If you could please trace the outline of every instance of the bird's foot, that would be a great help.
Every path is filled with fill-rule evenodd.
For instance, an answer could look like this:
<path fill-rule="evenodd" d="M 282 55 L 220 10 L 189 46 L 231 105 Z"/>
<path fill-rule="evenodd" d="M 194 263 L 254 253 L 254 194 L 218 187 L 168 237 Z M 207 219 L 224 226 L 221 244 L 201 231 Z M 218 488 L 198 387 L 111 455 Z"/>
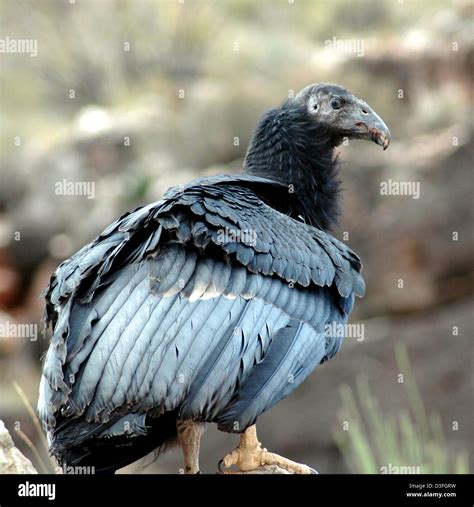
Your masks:
<path fill-rule="evenodd" d="M 306 465 L 297 463 L 277 454 L 269 452 L 266 448 L 263 448 L 256 435 L 255 426 L 250 426 L 242 436 L 238 447 L 224 457 L 219 463 L 219 472 L 228 474 L 237 473 L 230 468 L 234 466 L 238 467 L 241 472 L 257 472 L 261 467 L 270 466 L 276 466 L 291 473 L 300 474 L 314 474 L 318 472 Z"/>

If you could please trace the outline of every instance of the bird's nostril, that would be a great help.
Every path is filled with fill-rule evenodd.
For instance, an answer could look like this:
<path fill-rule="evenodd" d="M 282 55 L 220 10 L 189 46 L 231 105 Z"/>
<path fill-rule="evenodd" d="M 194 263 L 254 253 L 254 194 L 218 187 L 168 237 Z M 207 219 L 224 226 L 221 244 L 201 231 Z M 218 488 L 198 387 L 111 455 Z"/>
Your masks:
<path fill-rule="evenodd" d="M 368 111 L 364 109 L 361 109 L 362 113 L 364 114 L 368 114 Z"/>

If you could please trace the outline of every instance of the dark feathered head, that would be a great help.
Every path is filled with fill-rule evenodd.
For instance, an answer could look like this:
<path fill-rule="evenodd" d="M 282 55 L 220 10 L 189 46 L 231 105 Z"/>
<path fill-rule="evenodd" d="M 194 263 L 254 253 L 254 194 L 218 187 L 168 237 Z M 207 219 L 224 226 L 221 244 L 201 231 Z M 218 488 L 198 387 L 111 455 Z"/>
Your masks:
<path fill-rule="evenodd" d="M 288 186 L 295 196 L 280 204 L 271 203 L 290 215 L 300 217 L 312 224 L 327 230 L 336 223 L 339 210 L 338 200 L 339 182 L 337 177 L 338 161 L 334 148 L 346 138 L 372 140 L 386 149 L 391 139 L 390 131 L 382 120 L 368 104 L 350 93 L 339 85 L 324 83 L 308 85 L 294 97 L 286 100 L 281 107 L 268 111 L 261 119 L 252 137 L 244 164 L 244 172 L 250 174 L 275 180 Z"/>

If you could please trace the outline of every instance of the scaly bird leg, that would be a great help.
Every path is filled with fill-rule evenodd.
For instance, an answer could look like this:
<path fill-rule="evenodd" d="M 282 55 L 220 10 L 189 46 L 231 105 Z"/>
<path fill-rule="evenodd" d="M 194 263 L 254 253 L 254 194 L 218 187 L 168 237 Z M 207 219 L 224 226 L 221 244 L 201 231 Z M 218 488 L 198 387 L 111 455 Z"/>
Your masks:
<path fill-rule="evenodd" d="M 241 436 L 239 446 L 223 458 L 219 464 L 220 471 L 224 473 L 235 473 L 230 470 L 224 470 L 221 465 L 226 468 L 236 465 L 242 472 L 246 472 L 256 470 L 260 467 L 266 465 L 274 465 L 297 474 L 306 474 L 317 473 L 315 470 L 305 465 L 297 463 L 276 454 L 267 451 L 267 449 L 263 448 L 258 440 L 256 432 L 256 426 L 252 425 Z"/>
<path fill-rule="evenodd" d="M 203 424 L 192 421 L 177 421 L 177 429 L 178 439 L 183 451 L 185 469 L 185 474 L 196 474 L 200 473 L 199 466 L 199 459 L 200 441 L 203 430 Z"/>

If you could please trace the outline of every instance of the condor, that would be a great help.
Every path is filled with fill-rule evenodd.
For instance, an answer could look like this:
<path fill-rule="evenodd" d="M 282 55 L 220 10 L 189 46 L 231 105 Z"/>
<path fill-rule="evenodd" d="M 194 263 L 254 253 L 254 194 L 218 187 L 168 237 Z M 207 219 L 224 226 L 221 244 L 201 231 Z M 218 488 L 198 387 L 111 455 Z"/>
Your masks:
<path fill-rule="evenodd" d="M 43 369 L 38 407 L 48 435 L 51 450 L 63 466 L 93 466 L 97 472 L 111 473 L 154 450 L 161 451 L 171 442 L 178 440 L 183 450 L 186 473 L 197 473 L 200 439 L 204 423 L 217 423 L 219 430 L 241 434 L 240 445 L 220 462 L 224 472 L 234 465 L 247 472 L 265 464 L 274 464 L 296 473 L 310 473 L 313 469 L 267 451 L 258 442 L 255 423 L 260 415 L 296 389 L 318 365 L 333 357 L 341 347 L 342 336 L 327 336 L 326 327 L 346 324 L 356 297 L 365 293 L 360 261 L 356 254 L 330 234 L 339 212 L 336 146 L 345 138 L 368 139 L 386 148 L 391 140 L 388 128 L 368 104 L 334 84 L 313 84 L 262 117 L 253 135 L 241 174 L 208 177 L 169 190 L 161 200 L 124 215 L 57 268 L 46 291 L 46 314 L 53 333 Z"/>

